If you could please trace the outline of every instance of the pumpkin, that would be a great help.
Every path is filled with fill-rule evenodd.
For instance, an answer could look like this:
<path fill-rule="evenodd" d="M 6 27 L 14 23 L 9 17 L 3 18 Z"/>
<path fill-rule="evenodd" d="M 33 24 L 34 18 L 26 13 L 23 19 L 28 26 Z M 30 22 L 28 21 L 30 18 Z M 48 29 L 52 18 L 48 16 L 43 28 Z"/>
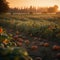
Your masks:
<path fill-rule="evenodd" d="M 3 30 L 0 26 L 0 35 L 3 31 Z"/>
<path fill-rule="evenodd" d="M 8 44 L 10 42 L 8 41 L 10 40 L 7 39 L 3 40 L 4 45 L 5 44 Z"/>
<path fill-rule="evenodd" d="M 16 40 L 17 38 L 18 40 L 18 35 L 15 35 L 13 38 Z"/>
<path fill-rule="evenodd" d="M 54 45 L 53 48 L 53 50 L 60 50 L 60 46 L 56 45 Z"/>
<path fill-rule="evenodd" d="M 31 45 L 31 49 L 34 51 L 35 51 L 39 48 L 38 47 L 37 45 L 33 45 L 32 47 Z"/>
<path fill-rule="evenodd" d="M 23 42 L 23 39 L 22 38 L 18 38 L 18 40 L 19 42 Z"/>
<path fill-rule="evenodd" d="M 19 34 L 19 31 L 16 31 L 16 34 Z"/>
<path fill-rule="evenodd" d="M 30 41 L 29 40 L 25 40 L 26 45 L 29 45 L 30 43 Z"/>
<path fill-rule="evenodd" d="M 44 46 L 47 47 L 49 46 L 49 43 L 44 43 Z"/>
<path fill-rule="evenodd" d="M 18 46 L 22 46 L 22 43 L 21 42 L 17 42 L 17 44 Z"/>

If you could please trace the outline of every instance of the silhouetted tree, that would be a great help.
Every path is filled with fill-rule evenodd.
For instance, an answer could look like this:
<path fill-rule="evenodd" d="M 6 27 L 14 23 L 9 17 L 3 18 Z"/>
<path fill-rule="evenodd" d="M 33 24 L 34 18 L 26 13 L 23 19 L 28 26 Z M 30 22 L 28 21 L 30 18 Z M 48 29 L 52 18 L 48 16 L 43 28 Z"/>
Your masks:
<path fill-rule="evenodd" d="M 33 14 L 33 7 L 31 5 L 29 9 L 31 11 L 28 13 Z"/>
<path fill-rule="evenodd" d="M 5 13 L 9 10 L 8 2 L 5 0 L 0 0 L 0 14 Z"/>
<path fill-rule="evenodd" d="M 58 10 L 58 6 L 56 5 L 54 5 L 54 12 L 57 12 Z"/>
<path fill-rule="evenodd" d="M 49 13 L 56 13 L 58 10 L 58 6 L 56 5 L 52 6 L 54 7 L 49 7 L 48 10 Z"/>

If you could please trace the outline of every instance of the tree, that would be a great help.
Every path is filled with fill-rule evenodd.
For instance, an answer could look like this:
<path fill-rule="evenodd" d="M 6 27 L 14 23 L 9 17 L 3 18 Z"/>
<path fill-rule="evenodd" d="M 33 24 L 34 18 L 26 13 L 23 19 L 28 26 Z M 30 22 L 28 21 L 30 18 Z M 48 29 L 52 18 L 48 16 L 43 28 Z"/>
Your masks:
<path fill-rule="evenodd" d="M 0 0 L 0 14 L 5 13 L 9 10 L 9 6 L 7 1 L 5 0 Z"/>
<path fill-rule="evenodd" d="M 58 10 L 58 6 L 56 5 L 54 5 L 54 11 L 57 12 Z"/>
<path fill-rule="evenodd" d="M 28 13 L 33 14 L 33 7 L 31 5 L 29 9 L 31 11 Z"/>
<path fill-rule="evenodd" d="M 52 6 L 54 7 L 49 7 L 48 10 L 49 13 L 56 13 L 58 10 L 58 6 L 56 5 Z"/>

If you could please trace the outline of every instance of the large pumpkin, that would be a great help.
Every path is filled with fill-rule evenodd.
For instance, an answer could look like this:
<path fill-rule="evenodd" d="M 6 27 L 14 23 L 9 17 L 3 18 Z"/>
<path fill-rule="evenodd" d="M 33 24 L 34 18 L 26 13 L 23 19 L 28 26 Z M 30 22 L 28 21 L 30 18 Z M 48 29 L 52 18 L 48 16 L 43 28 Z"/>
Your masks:
<path fill-rule="evenodd" d="M 54 45 L 53 48 L 53 50 L 60 50 L 60 46 L 56 45 Z"/>

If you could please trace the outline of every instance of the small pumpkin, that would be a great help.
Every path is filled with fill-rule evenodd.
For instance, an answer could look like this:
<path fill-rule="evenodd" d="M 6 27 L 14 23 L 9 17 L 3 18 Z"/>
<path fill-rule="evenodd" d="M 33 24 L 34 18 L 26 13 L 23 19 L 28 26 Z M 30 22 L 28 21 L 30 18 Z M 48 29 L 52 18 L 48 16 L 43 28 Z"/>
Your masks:
<path fill-rule="evenodd" d="M 23 39 L 22 38 L 18 38 L 18 40 L 19 42 L 23 42 Z"/>
<path fill-rule="evenodd" d="M 35 51 L 39 48 L 38 47 L 37 45 L 33 45 L 32 47 L 31 45 L 31 49 L 34 51 Z"/>
<path fill-rule="evenodd" d="M 47 47 L 49 46 L 49 43 L 44 43 L 44 46 Z"/>
<path fill-rule="evenodd" d="M 30 43 L 30 41 L 29 40 L 25 40 L 26 45 L 29 45 Z"/>
<path fill-rule="evenodd" d="M 3 30 L 0 26 L 0 35 L 3 31 Z"/>
<path fill-rule="evenodd" d="M 19 46 L 20 46 L 24 45 L 20 42 L 17 42 L 18 47 Z"/>
<path fill-rule="evenodd" d="M 4 45 L 5 44 L 8 44 L 10 42 L 8 41 L 10 40 L 7 39 L 3 40 Z"/>

